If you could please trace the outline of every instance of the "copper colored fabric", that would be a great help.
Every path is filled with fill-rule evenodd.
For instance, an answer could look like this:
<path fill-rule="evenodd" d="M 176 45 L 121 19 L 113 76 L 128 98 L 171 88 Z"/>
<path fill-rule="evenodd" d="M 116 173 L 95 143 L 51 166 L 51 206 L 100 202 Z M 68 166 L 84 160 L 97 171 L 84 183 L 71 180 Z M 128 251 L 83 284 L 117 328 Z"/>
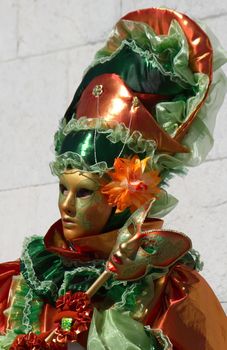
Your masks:
<path fill-rule="evenodd" d="M 209 38 L 197 23 L 184 14 L 179 13 L 173 10 L 161 8 L 152 8 L 148 9 L 140 10 L 129 13 L 122 19 L 147 23 L 158 35 L 167 35 L 172 20 L 177 20 L 185 34 L 188 42 L 190 52 L 189 61 L 190 67 L 193 72 L 199 72 L 207 74 L 209 77 L 211 83 L 212 77 L 212 58 L 213 50 Z M 182 125 L 179 128 L 175 137 L 175 140 L 180 141 L 188 130 L 198 111 L 206 99 L 206 95 L 196 112 L 191 115 L 187 122 Z"/>
<path fill-rule="evenodd" d="M 100 259 L 107 259 L 109 256 L 115 243 L 118 233 L 118 229 L 110 232 L 78 238 L 70 242 L 75 250 L 71 250 L 68 246 L 63 237 L 63 232 L 61 220 L 59 220 L 51 226 L 46 235 L 44 239 L 45 245 L 48 251 L 49 251 L 73 260 L 78 259 L 85 260 L 97 258 Z M 163 224 L 163 220 L 159 219 L 149 219 L 145 221 L 142 227 L 143 230 L 160 229 Z"/>
<path fill-rule="evenodd" d="M 55 319 L 57 314 L 57 309 L 51 305 L 49 304 L 45 304 L 40 318 L 40 325 L 41 323 L 40 331 L 43 332 L 48 332 L 56 328 L 56 324 L 54 322 Z"/>
<path fill-rule="evenodd" d="M 149 25 L 154 30 L 157 35 L 167 35 L 172 20 L 176 20 L 180 25 L 184 32 L 187 38 L 190 49 L 190 66 L 194 72 L 201 72 L 206 74 L 211 77 L 212 73 L 212 49 L 211 44 L 207 35 L 201 28 L 199 25 L 186 15 L 180 13 L 173 10 L 161 8 L 151 8 L 149 9 L 139 10 L 126 14 L 122 19 L 134 21 L 143 22 Z"/>
<path fill-rule="evenodd" d="M 6 323 L 6 317 L 5 317 L 3 312 L 8 306 L 8 298 L 13 276 L 18 275 L 20 271 L 20 265 L 19 261 L 12 261 L 14 262 L 9 262 L 0 264 L 0 333 L 2 333 L 5 331 Z"/>
<path fill-rule="evenodd" d="M 171 96 L 155 94 L 142 93 L 138 93 L 137 91 L 136 95 L 142 103 L 147 110 L 152 114 L 152 109 L 154 110 L 157 103 L 169 101 L 171 101 Z"/>
<path fill-rule="evenodd" d="M 191 270 L 184 265 L 178 265 L 173 268 L 169 275 L 158 280 L 156 288 L 156 296 L 151 306 L 150 313 L 146 321 L 153 328 L 159 328 L 163 330 L 164 334 L 167 334 L 174 346 L 174 350 L 227 350 L 227 318 L 220 304 L 212 290 L 203 278 L 195 270 Z"/>
<path fill-rule="evenodd" d="M 162 277 L 155 281 L 155 295 L 149 306 L 149 311 L 144 323 L 154 328 L 160 328 L 170 339 L 173 344 L 173 350 L 227 350 L 227 319 L 223 311 L 219 302 L 213 292 L 203 278 L 195 271 L 183 265 L 174 265 L 168 275 Z M 5 332 L 5 321 L 3 312 L 7 307 L 8 296 L 11 284 L 12 276 L 19 274 L 19 261 L 0 264 L 0 282 L 1 332 Z M 41 332 L 49 332 L 55 328 L 54 320 L 56 316 L 56 309 L 49 304 L 45 304 L 43 310 L 41 317 Z M 48 232 L 48 240 L 46 237 L 47 248 L 51 249 L 51 244 L 57 231 L 61 229 L 61 222 L 59 219 Z M 146 222 L 143 229 L 147 230 L 161 227 L 162 221 L 157 219 Z M 52 246 L 52 251 L 55 248 L 59 255 L 67 256 L 67 252 L 76 255 L 67 248 Z M 79 342 L 85 346 L 87 340 L 82 338 Z"/>
<path fill-rule="evenodd" d="M 181 152 L 188 152 L 187 148 L 172 138 L 160 127 L 151 114 L 140 101 L 137 107 L 133 107 L 133 98 L 138 95 L 128 88 L 120 77 L 115 74 L 104 74 L 93 79 L 83 92 L 77 106 L 76 117 L 79 118 L 83 116 L 90 118 L 98 118 L 96 117 L 104 118 L 108 123 L 115 122 L 123 123 L 132 131 L 140 131 L 144 138 L 155 141 L 159 150 L 160 150 L 172 153 Z M 103 92 L 99 97 L 99 110 L 97 114 L 97 98 L 93 94 L 93 89 L 98 85 L 103 85 Z M 144 99 L 143 94 L 141 99 Z"/>

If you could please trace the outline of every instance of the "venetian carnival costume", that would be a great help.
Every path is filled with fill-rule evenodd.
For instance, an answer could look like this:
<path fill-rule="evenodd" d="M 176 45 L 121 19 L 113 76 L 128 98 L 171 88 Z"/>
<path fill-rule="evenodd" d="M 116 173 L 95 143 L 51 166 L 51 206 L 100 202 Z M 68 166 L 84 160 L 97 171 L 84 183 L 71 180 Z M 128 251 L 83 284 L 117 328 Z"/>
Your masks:
<path fill-rule="evenodd" d="M 64 228 L 71 227 L 60 220 L 52 225 L 45 237 L 26 238 L 20 260 L 0 265 L 0 349 L 65 349 L 68 342 L 77 342 L 90 350 L 118 349 L 167 350 L 225 350 L 227 346 L 227 322 L 226 317 L 215 295 L 197 271 L 200 267 L 198 254 L 193 250 L 190 239 L 180 232 L 162 229 L 162 220 L 157 218 L 169 213 L 177 201 L 166 192 L 165 187 L 171 175 L 184 172 L 186 167 L 197 165 L 204 160 L 212 145 L 212 131 L 217 111 L 224 98 L 226 79 L 220 68 L 227 60 L 212 33 L 206 34 L 208 30 L 184 15 L 168 9 L 152 8 L 131 13 L 121 19 L 114 28 L 104 48 L 98 51 L 93 62 L 87 69 L 55 136 L 56 159 L 51 165 L 52 172 L 57 175 L 78 173 L 93 182 L 93 175 L 105 180 L 97 190 L 107 200 L 111 213 L 100 231 L 93 235 L 94 226 L 87 229 L 88 234 L 71 239 L 66 237 Z M 63 183 L 60 195 L 65 200 L 70 190 Z M 80 189 L 80 197 L 90 197 L 92 189 Z M 101 221 L 102 213 L 101 209 L 95 222 Z M 96 202 L 95 210 L 102 207 L 102 202 Z"/>

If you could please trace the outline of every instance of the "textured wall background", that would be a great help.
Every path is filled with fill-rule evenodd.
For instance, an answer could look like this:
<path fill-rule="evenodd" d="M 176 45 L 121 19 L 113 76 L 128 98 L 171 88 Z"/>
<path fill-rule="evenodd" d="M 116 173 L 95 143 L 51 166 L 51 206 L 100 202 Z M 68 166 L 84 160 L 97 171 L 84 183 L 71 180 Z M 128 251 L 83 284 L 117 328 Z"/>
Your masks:
<path fill-rule="evenodd" d="M 48 164 L 53 157 L 51 149 L 53 135 L 60 119 L 63 115 L 80 81 L 83 71 L 89 63 L 96 50 L 100 48 L 115 22 L 124 14 L 135 9 L 163 5 L 170 7 L 206 21 L 217 35 L 226 49 L 227 45 L 226 27 L 227 23 L 227 3 L 221 0 L 162 1 L 104 0 L 0 0 L 0 145 L 1 149 L 0 194 L 0 234 L 1 240 L 0 261 L 14 259 L 19 256 L 23 240 L 26 235 L 39 234 L 43 235 L 51 224 L 59 217 L 57 207 L 58 186 L 57 181 L 50 173 Z M 227 222 L 227 135 L 226 101 L 220 111 L 215 132 L 215 145 L 206 162 L 198 168 L 192 169 L 184 179 L 178 178 L 173 181 L 169 190 L 180 199 L 179 205 L 166 219 L 166 226 L 186 232 L 192 238 L 195 248 L 200 251 L 205 264 L 203 273 L 227 311 L 227 236 L 226 232 Z"/>

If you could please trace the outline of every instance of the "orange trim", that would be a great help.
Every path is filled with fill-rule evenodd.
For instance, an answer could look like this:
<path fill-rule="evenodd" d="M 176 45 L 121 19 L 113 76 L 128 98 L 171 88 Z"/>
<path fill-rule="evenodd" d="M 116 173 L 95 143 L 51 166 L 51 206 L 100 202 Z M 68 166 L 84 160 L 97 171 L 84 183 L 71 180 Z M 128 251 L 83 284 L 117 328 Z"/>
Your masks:
<path fill-rule="evenodd" d="M 209 38 L 199 25 L 186 15 L 169 9 L 157 8 L 151 8 L 149 9 L 145 9 L 132 12 L 123 17 L 122 19 L 147 23 L 158 35 L 167 35 L 172 20 L 176 20 L 180 25 L 187 39 L 189 47 L 189 65 L 193 72 L 200 72 L 209 75 L 209 87 L 212 80 L 212 73 L 213 51 Z M 178 129 L 174 139 L 179 142 L 181 141 L 189 129 L 199 110 L 204 103 L 208 93 L 208 89 L 206 94 L 196 110 L 191 115 L 186 122 L 181 125 Z"/>

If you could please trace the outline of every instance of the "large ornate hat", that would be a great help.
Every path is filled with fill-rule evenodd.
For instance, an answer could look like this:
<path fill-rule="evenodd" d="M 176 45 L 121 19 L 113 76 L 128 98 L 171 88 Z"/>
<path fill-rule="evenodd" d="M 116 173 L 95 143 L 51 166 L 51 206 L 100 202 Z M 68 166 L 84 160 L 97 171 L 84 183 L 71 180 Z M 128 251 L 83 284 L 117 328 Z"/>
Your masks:
<path fill-rule="evenodd" d="M 154 139 L 159 149 L 174 153 L 187 151 L 177 141 L 181 140 L 189 128 L 206 98 L 212 77 L 212 62 L 213 52 L 209 38 L 205 33 L 196 23 L 186 16 L 171 10 L 153 8 L 130 13 L 121 19 L 116 25 L 104 48 L 97 53 L 97 60 L 87 71 L 78 89 L 66 116 L 68 119 L 73 108 L 77 118 L 84 116 L 91 118 L 97 116 L 97 112 L 94 90 L 96 86 L 103 86 L 100 92 L 99 111 L 100 115 L 108 120 L 116 120 L 125 124 L 129 124 L 129 113 L 136 96 L 138 102 L 136 111 L 131 126 L 132 131 L 137 130 L 142 132 L 146 139 Z M 170 126 L 171 118 L 174 125 Z"/>
<path fill-rule="evenodd" d="M 141 158 L 150 157 L 151 162 L 150 167 L 158 171 L 163 183 L 175 172 L 184 172 L 185 166 L 195 165 L 202 161 L 212 146 L 212 130 L 210 130 L 211 120 L 215 119 L 217 112 L 225 93 L 225 77 L 219 68 L 227 60 L 221 50 L 214 50 L 211 44 L 213 35 L 209 38 L 202 27 L 185 15 L 172 10 L 160 8 L 151 8 L 130 13 L 122 18 L 115 26 L 103 49 L 97 52 L 94 60 L 87 69 L 55 137 L 56 160 L 52 165 L 53 172 L 57 174 L 69 167 L 102 173 L 112 169 L 115 159 L 121 157 L 128 157 L 136 154 Z"/>

